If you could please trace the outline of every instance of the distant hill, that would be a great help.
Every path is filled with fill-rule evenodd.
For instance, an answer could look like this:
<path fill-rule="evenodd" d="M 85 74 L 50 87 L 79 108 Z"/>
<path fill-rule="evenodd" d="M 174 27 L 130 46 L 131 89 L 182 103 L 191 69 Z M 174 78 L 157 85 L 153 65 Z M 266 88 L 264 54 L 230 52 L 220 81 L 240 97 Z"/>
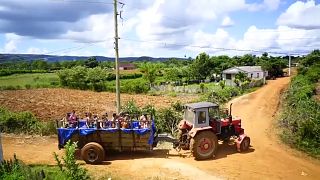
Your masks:
<path fill-rule="evenodd" d="M 49 55 L 29 54 L 0 54 L 0 63 L 6 62 L 9 61 L 27 61 L 38 60 L 40 59 L 45 60 L 49 62 L 66 61 L 82 60 L 86 60 L 91 56 L 61 56 Z M 170 59 L 163 57 L 157 58 L 145 56 L 140 56 L 142 57 L 120 57 L 119 61 L 125 62 L 144 61 L 164 61 Z M 96 57 L 98 61 L 114 61 L 114 57 L 94 56 Z M 181 58 L 175 58 L 181 60 L 185 60 L 187 59 Z"/>

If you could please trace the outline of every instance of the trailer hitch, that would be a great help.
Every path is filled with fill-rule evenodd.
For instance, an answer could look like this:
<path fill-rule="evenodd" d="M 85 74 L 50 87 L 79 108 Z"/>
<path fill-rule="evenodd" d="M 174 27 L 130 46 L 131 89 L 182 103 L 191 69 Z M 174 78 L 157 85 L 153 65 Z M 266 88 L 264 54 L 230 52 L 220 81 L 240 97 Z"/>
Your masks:
<path fill-rule="evenodd" d="M 154 147 L 158 145 L 156 144 L 161 141 L 164 142 L 169 142 L 173 144 L 173 148 L 176 149 L 180 146 L 180 144 L 179 140 L 175 138 L 168 134 L 159 134 L 155 137 L 154 142 Z"/>

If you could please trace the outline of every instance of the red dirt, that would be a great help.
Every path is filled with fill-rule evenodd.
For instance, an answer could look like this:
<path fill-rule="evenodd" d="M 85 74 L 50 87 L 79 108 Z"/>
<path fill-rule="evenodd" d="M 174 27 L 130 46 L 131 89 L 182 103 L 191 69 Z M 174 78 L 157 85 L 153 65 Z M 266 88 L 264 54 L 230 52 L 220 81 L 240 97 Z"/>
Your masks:
<path fill-rule="evenodd" d="M 103 172 L 110 172 L 126 179 L 145 179 L 149 177 L 165 178 L 170 179 L 214 179 L 218 178 L 237 179 L 319 179 L 320 169 L 320 162 L 308 157 L 280 143 L 275 135 L 276 130 L 273 125 L 275 122 L 275 116 L 277 111 L 280 98 L 280 92 L 289 84 L 289 78 L 287 77 L 271 81 L 265 86 L 254 92 L 233 100 L 233 114 L 242 118 L 243 122 L 242 124 L 246 132 L 251 138 L 251 147 L 249 151 L 245 153 L 238 153 L 233 145 L 224 144 L 220 144 L 215 159 L 204 161 L 196 161 L 191 157 L 186 157 L 190 152 L 184 152 L 180 155 L 172 150 L 168 153 L 164 150 L 157 150 L 152 154 L 145 153 L 131 154 L 124 153 L 116 155 L 109 155 L 105 165 L 96 166 L 88 165 L 84 166 L 92 173 L 99 177 Z M 27 142 L 21 138 L 4 137 L 3 142 L 4 154 L 5 158 L 12 157 L 12 153 L 16 153 L 19 158 L 28 163 L 54 163 L 51 153 L 57 150 L 57 144 L 56 139 L 50 138 L 44 140 L 40 137 L 34 139 Z"/>
<path fill-rule="evenodd" d="M 74 110 L 79 114 L 90 111 L 91 112 L 100 114 L 106 112 L 110 115 L 115 111 L 115 93 L 104 92 L 98 93 L 98 92 L 64 89 L 41 89 L 6 91 L 0 91 L 0 102 L 1 106 L 7 107 L 11 110 L 16 111 L 30 111 L 43 120 L 56 120 L 64 117 L 65 113 Z M 153 105 L 157 108 L 169 107 L 171 103 L 179 100 L 183 103 L 193 101 L 197 96 L 180 96 L 176 97 L 162 96 L 135 95 L 123 94 L 121 96 L 122 103 L 126 102 L 132 99 L 136 101 L 137 105 L 142 106 L 149 104 Z"/>

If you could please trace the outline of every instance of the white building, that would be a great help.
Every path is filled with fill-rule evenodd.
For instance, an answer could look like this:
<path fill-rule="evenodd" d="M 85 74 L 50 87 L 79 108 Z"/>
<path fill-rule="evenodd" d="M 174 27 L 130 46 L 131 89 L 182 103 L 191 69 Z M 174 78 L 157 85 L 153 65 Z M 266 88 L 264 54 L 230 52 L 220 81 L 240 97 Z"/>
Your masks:
<path fill-rule="evenodd" d="M 236 86 L 236 83 L 234 82 L 235 78 L 235 75 L 239 73 L 240 71 L 248 75 L 246 76 L 253 80 L 261 80 L 262 78 L 264 85 L 268 74 L 268 72 L 262 70 L 261 66 L 240 66 L 238 67 L 234 67 L 227 69 L 222 72 L 222 79 L 225 80 L 226 85 L 231 86 Z"/>

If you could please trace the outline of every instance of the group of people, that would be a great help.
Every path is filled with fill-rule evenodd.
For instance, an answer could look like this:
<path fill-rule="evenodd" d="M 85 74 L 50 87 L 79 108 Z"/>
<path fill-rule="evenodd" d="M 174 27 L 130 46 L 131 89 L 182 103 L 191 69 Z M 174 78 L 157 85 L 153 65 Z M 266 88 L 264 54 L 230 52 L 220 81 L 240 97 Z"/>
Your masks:
<path fill-rule="evenodd" d="M 78 124 L 80 120 L 85 121 L 85 126 L 88 128 L 141 128 L 149 128 L 151 123 L 146 113 L 140 116 L 140 117 L 136 119 L 132 119 L 129 114 L 125 113 L 118 113 L 120 114 L 113 113 L 112 118 L 110 119 L 108 118 L 108 114 L 106 113 L 101 116 L 101 119 L 97 114 L 93 114 L 89 112 L 86 112 L 84 118 L 79 118 L 76 114 L 74 110 L 73 109 L 72 113 L 67 113 L 66 117 L 62 120 L 63 122 L 63 127 L 65 127 L 74 128 L 79 126 Z"/>

